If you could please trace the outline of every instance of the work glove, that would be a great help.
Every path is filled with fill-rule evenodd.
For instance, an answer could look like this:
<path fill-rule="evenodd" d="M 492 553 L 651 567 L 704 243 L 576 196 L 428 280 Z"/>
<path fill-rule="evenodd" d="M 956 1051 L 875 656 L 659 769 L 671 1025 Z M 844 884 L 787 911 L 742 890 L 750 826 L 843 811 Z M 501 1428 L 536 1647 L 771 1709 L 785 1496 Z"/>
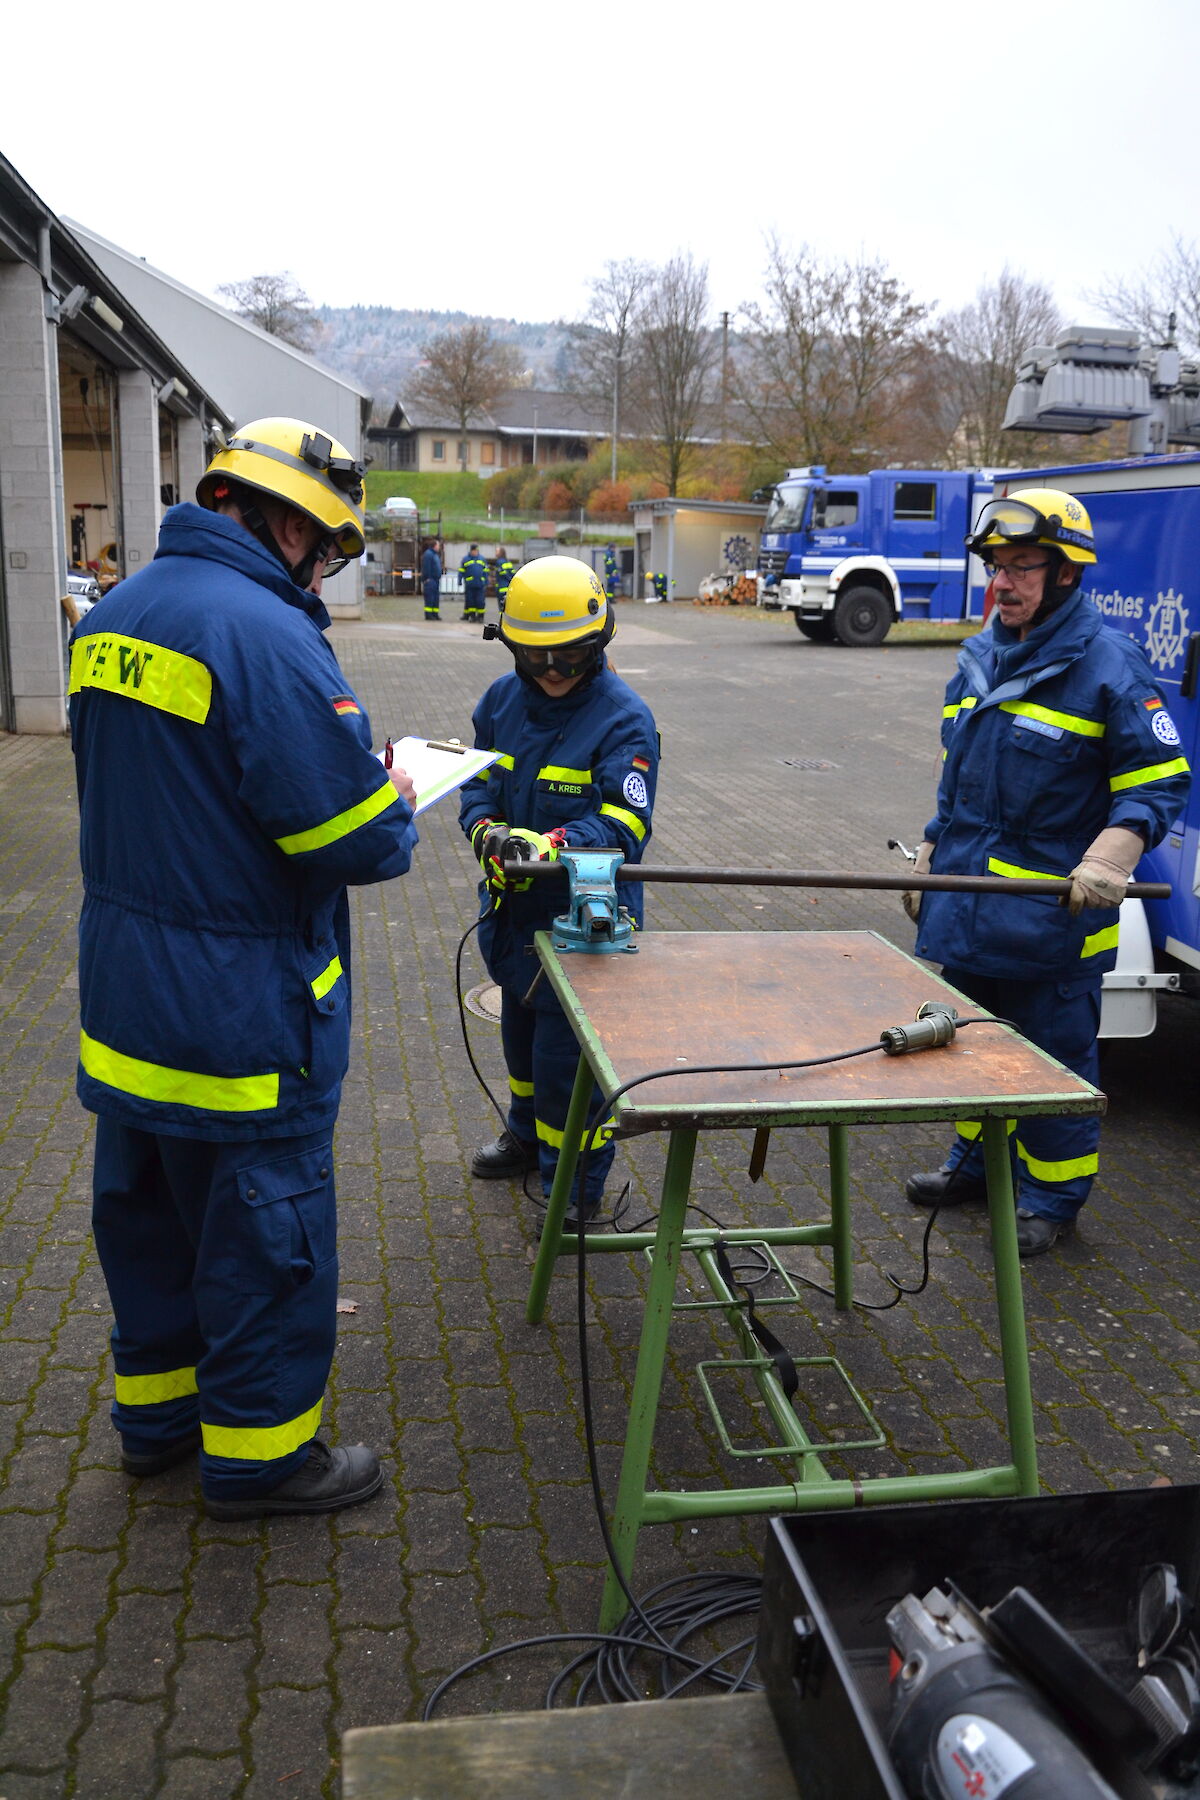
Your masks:
<path fill-rule="evenodd" d="M 486 883 L 493 893 L 502 891 L 507 883 L 503 867 L 504 849 L 510 835 L 510 830 L 506 822 L 485 818 L 478 821 L 471 834 L 472 847 L 476 854 Z"/>
<path fill-rule="evenodd" d="M 926 874 L 930 872 L 934 845 L 925 839 L 917 848 L 914 863 L 914 874 Z M 907 890 L 902 893 L 902 902 L 905 913 L 914 924 L 918 922 L 919 911 L 923 896 L 923 890 Z"/>
<path fill-rule="evenodd" d="M 520 880 L 513 865 L 523 861 L 556 860 L 565 837 L 560 827 L 550 834 L 542 834 L 526 828 L 513 828 L 508 834 L 502 848 L 502 855 L 507 887 L 511 892 L 523 892 L 532 885 L 529 878 Z"/>
<path fill-rule="evenodd" d="M 1118 907 L 1124 898 L 1129 879 L 1145 850 L 1145 841 L 1136 830 L 1123 827 L 1105 827 L 1085 852 L 1082 860 L 1071 872 L 1071 889 L 1068 904 L 1071 915 L 1076 916 L 1086 907 Z"/>

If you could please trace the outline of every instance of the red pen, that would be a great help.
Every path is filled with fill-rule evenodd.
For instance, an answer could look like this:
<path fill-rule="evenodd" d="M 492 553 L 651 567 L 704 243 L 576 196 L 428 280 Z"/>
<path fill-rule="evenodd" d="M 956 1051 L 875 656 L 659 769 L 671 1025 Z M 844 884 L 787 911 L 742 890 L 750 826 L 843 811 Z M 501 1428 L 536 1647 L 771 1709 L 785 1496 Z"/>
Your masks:
<path fill-rule="evenodd" d="M 386 769 L 390 769 L 393 765 L 393 745 L 390 736 L 386 739 L 383 760 L 383 765 Z"/>

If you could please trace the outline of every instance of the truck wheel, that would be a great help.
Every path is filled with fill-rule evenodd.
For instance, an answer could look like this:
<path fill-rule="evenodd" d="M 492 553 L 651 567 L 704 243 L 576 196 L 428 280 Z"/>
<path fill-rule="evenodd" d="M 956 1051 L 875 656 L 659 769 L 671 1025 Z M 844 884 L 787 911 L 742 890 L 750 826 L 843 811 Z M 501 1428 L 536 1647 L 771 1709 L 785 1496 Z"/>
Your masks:
<path fill-rule="evenodd" d="M 806 638 L 814 642 L 829 643 L 834 640 L 834 631 L 832 619 L 825 617 L 814 619 L 804 619 L 797 612 L 794 616 L 797 628 Z"/>
<path fill-rule="evenodd" d="M 891 603 L 877 590 L 866 586 L 847 589 L 838 597 L 833 614 L 833 635 L 841 644 L 852 647 L 868 647 L 880 644 L 889 632 L 893 617 Z"/>

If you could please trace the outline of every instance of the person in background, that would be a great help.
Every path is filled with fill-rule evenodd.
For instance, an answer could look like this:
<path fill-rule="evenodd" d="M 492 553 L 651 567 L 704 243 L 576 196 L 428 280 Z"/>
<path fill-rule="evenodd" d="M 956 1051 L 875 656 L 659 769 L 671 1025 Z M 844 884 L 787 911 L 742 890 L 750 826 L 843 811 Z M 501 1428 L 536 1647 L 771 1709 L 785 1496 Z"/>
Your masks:
<path fill-rule="evenodd" d="M 363 550 L 362 465 L 330 436 L 303 422 L 275 416 L 249 424 L 214 455 L 191 503 L 167 511 L 153 563 L 121 583 L 73 632 L 70 656 L 71 725 L 81 820 L 79 1100 L 96 1115 L 92 1228 L 114 1312 L 115 1422 L 125 1472 L 150 1478 L 199 1449 L 203 1503 L 218 1521 L 332 1511 L 370 1498 L 383 1481 L 377 1456 L 363 1445 L 330 1448 L 317 1435 L 336 1336 L 337 1260 L 333 1134 L 350 1046 L 350 933 L 346 888 L 404 874 L 416 842 L 413 783 L 399 767 L 385 773 L 371 748 L 370 724 L 326 640 L 321 581 Z"/>
<path fill-rule="evenodd" d="M 459 820 L 482 868 L 480 945 L 489 973 L 502 991 L 501 1034 L 511 1093 L 506 1125 L 497 1138 L 475 1152 L 471 1173 L 482 1178 L 509 1178 L 538 1168 L 544 1195 L 551 1190 L 578 1060 L 576 1039 L 548 980 L 541 980 L 527 1000 L 538 966 L 532 951 L 534 932 L 548 928 L 563 904 L 563 887 L 556 883 L 520 882 L 523 861 L 556 858 L 561 848 L 619 847 L 628 862 L 639 862 L 650 833 L 659 757 L 657 731 L 648 706 L 608 667 L 605 652 L 616 622 L 598 574 L 576 559 L 553 555 L 524 565 L 513 578 L 498 627 L 486 628 L 512 652 L 515 668 L 488 687 L 474 714 L 476 747 L 500 750 L 500 761 L 463 786 Z M 575 1191 L 567 1217 L 568 1230 L 595 1218 L 615 1152 L 603 1124 L 594 1131 L 583 1198 Z M 621 900 L 641 923 L 642 886 L 622 883 Z"/>
<path fill-rule="evenodd" d="M 440 619 L 440 588 L 442 572 L 442 563 L 435 540 L 426 544 L 421 561 L 421 574 L 424 602 L 424 619 Z"/>
<path fill-rule="evenodd" d="M 1097 1083 L 1101 980 L 1116 961 L 1119 906 L 1134 868 L 1182 811 L 1191 779 L 1178 734 L 1144 652 L 1132 639 L 1109 629 L 1079 587 L 1084 569 L 1097 561 L 1090 519 L 1080 500 L 1061 490 L 1035 487 L 987 504 L 966 546 L 984 560 L 995 601 L 990 625 L 962 645 L 943 711 L 944 760 L 935 813 L 916 856 L 917 873 L 1070 877 L 1069 907 L 1050 897 L 931 891 L 905 894 L 905 908 L 918 925 L 916 954 L 941 963 L 947 980 L 1091 1084 Z M 1013 1140 L 1019 1164 L 1017 1239 L 1022 1258 L 1043 1254 L 1070 1232 L 1098 1171 L 1099 1117 L 1046 1116 L 1019 1120 Z M 964 1122 L 943 1166 L 909 1179 L 906 1196 L 916 1206 L 945 1205 L 986 1196 L 978 1124 Z"/>
<path fill-rule="evenodd" d="M 459 566 L 463 582 L 463 610 L 462 617 L 464 622 L 483 622 L 485 615 L 485 603 L 488 569 L 486 561 L 480 556 L 477 544 L 470 544 L 468 555 Z"/>
<path fill-rule="evenodd" d="M 499 610 L 503 612 L 511 582 L 516 571 L 516 566 L 508 557 L 506 552 L 502 549 L 494 567 L 494 577 Z"/>
<path fill-rule="evenodd" d="M 606 547 L 604 555 L 605 587 L 610 604 L 615 602 L 620 596 L 621 581 L 619 560 L 615 545 L 611 540 Z"/>

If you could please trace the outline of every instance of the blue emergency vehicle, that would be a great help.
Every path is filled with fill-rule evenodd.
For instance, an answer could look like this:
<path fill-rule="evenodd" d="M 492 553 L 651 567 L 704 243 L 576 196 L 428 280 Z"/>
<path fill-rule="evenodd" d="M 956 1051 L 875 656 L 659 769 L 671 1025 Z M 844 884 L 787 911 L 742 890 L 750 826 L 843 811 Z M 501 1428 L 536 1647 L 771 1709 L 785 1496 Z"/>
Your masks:
<path fill-rule="evenodd" d="M 815 641 L 867 647 L 881 643 L 896 620 L 982 618 L 986 579 L 981 563 L 965 551 L 964 540 L 984 502 L 993 496 L 994 476 L 991 471 L 886 469 L 855 476 L 829 476 L 822 465 L 793 469 L 775 487 L 761 533 L 758 562 L 760 604 L 791 609 L 800 633 Z"/>
<path fill-rule="evenodd" d="M 1155 1025 L 1155 989 L 1184 987 L 1200 993 L 1200 786 L 1195 773 L 1200 766 L 1200 455 L 1195 452 L 1009 473 L 994 478 L 997 498 L 1024 486 L 1056 486 L 1080 496 L 1091 517 L 1098 563 L 1084 571 L 1083 590 L 1112 629 L 1126 633 L 1141 644 L 1164 691 L 1169 711 L 1194 774 L 1184 815 L 1175 820 L 1164 841 L 1137 866 L 1137 879 L 1170 882 L 1173 895 L 1166 901 L 1126 901 L 1121 908 L 1118 964 L 1105 978 L 1101 1037 L 1147 1035 Z"/>

